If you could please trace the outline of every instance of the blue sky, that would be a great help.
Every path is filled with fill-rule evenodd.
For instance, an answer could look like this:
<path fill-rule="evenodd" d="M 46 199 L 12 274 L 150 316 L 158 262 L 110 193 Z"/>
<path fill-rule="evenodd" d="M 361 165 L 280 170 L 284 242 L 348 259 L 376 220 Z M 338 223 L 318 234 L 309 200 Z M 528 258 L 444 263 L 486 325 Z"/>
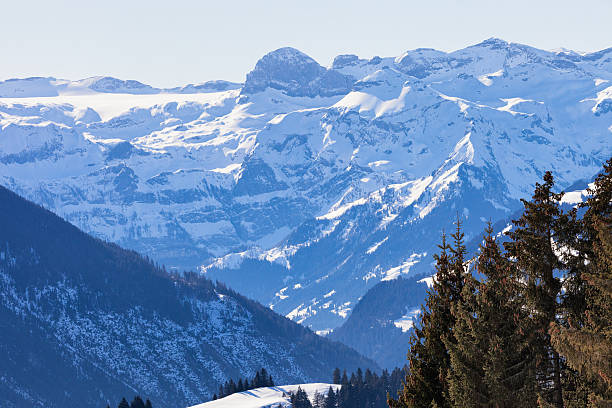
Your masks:
<path fill-rule="evenodd" d="M 220 1 L 214 0 L 185 1 L 129 0 L 81 1 L 67 0 L 3 0 L 1 9 L 3 17 L 0 27 L 0 79 L 30 76 L 54 76 L 60 78 L 79 79 L 95 75 L 109 75 L 125 79 L 136 79 L 155 86 L 172 86 L 214 79 L 241 81 L 262 54 L 283 46 L 292 46 L 305 52 L 324 65 L 330 64 L 334 56 L 343 53 L 353 53 L 364 57 L 397 55 L 408 49 L 430 47 L 447 51 L 459 49 L 493 36 L 546 49 L 562 47 L 583 51 L 592 51 L 612 47 L 612 0 L 514 0 L 510 1 L 460 0 L 399 1 L 379 0 L 301 0 Z"/>

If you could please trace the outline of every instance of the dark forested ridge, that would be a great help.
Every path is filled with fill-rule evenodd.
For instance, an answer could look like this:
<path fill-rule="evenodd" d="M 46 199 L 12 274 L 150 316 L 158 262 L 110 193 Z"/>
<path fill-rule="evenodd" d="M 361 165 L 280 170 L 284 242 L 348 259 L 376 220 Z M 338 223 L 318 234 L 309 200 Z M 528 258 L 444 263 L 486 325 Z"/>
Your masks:
<path fill-rule="evenodd" d="M 91 237 L 48 211 L 0 186 L 0 356 L 0 407 L 41 407 L 50 408 L 64 406 L 101 407 L 126 395 L 142 394 L 149 397 L 154 406 L 182 407 L 210 399 L 220 381 L 249 373 L 265 365 L 278 380 L 289 383 L 326 379 L 335 365 L 353 369 L 360 366 L 376 368 L 374 364 L 346 346 L 324 339 L 257 303 L 193 273 L 171 275 L 136 253 Z"/>
<path fill-rule="evenodd" d="M 402 316 L 420 307 L 427 295 L 427 286 L 425 282 L 419 282 L 420 278 L 406 278 L 400 277 L 395 280 L 381 282 L 368 291 L 356 306 L 345 323 L 328 336 L 332 339 L 337 340 L 354 348 L 361 353 L 373 359 L 385 368 L 390 369 L 405 361 L 407 340 L 407 334 L 392 323 Z"/>
<path fill-rule="evenodd" d="M 436 262 L 436 275 L 412 337 L 408 354 L 410 369 L 398 398 L 389 398 L 389 405 L 394 408 L 417 407 L 612 407 L 612 158 L 596 178 L 585 202 L 566 210 L 562 204 L 563 194 L 555 192 L 553 175 L 548 171 L 536 186 L 531 200 L 523 200 L 524 211 L 513 223 L 502 246 L 490 227 L 485 231 L 478 251 L 473 259 L 468 259 L 459 217 L 452 237 L 443 236 Z"/>

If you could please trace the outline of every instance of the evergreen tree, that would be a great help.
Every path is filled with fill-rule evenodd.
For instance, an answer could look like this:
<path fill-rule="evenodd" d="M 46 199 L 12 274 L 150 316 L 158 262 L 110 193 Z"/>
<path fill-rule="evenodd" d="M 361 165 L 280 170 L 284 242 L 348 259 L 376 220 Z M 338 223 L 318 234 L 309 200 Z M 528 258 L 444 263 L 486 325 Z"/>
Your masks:
<path fill-rule="evenodd" d="M 145 408 L 152 408 L 152 405 L 149 399 L 147 398 L 146 402 L 145 403 Z"/>
<path fill-rule="evenodd" d="M 339 368 L 335 368 L 332 375 L 332 380 L 333 384 L 340 384 L 341 378 L 341 373 Z"/>
<path fill-rule="evenodd" d="M 129 405 L 129 404 L 125 398 L 124 396 L 120 402 L 118 406 L 118 408 L 130 408 Z"/>
<path fill-rule="evenodd" d="M 450 395 L 454 407 L 535 407 L 535 378 L 532 363 L 533 359 L 525 334 L 529 330 L 527 313 L 523 310 L 524 298 L 518 273 L 513 264 L 502 254 L 489 225 L 479 252 L 476 264 L 477 271 L 484 281 L 478 282 L 472 275 L 467 275 L 462 300 L 454 305 L 456 344 L 448 344 L 451 357 Z"/>
<path fill-rule="evenodd" d="M 545 172 L 543 184 L 537 183 L 532 201 L 522 200 L 525 210 L 519 219 L 513 221 L 514 229 L 508 233 L 511 242 L 505 243 L 509 253 L 516 261 L 517 266 L 526 279 L 527 285 L 526 292 L 527 296 L 526 300 L 534 325 L 532 346 L 535 352 L 535 359 L 539 384 L 539 393 L 543 404 L 550 404 L 554 407 L 563 408 L 562 371 L 562 362 L 558 352 L 552 348 L 548 328 L 551 323 L 556 322 L 560 308 L 559 299 L 561 288 L 561 281 L 558 275 L 565 269 L 565 265 L 555 252 L 555 243 L 563 242 L 564 217 L 559 205 L 562 194 L 553 193 L 554 181 L 551 172 Z"/>
<path fill-rule="evenodd" d="M 145 404 L 141 397 L 136 395 L 130 405 L 130 408 L 145 408 Z"/>
<path fill-rule="evenodd" d="M 466 277 L 461 300 L 452 305 L 451 309 L 454 320 L 453 337 L 445 336 L 444 341 L 450 355 L 450 368 L 448 376 L 449 386 L 449 392 L 448 397 L 452 407 L 477 407 L 486 406 L 488 396 L 484 383 L 484 371 L 483 366 L 486 343 L 478 328 L 479 321 L 476 288 L 478 284 L 473 276 Z"/>
<path fill-rule="evenodd" d="M 435 255 L 436 265 L 436 272 L 432 287 L 428 292 L 428 297 L 420 315 L 420 323 L 416 325 L 410 340 L 410 348 L 408 353 L 409 371 L 406 376 L 403 388 L 399 393 L 397 400 L 389 398 L 388 402 L 390 407 L 395 408 L 406 407 L 429 408 L 435 405 L 440 408 L 449 408 L 448 384 L 447 380 L 450 367 L 450 357 L 445 342 L 455 342 L 452 331 L 454 326 L 454 319 L 451 312 L 451 305 L 460 299 L 463 285 L 465 262 L 464 257 L 465 251 L 459 218 L 456 223 L 456 231 L 452 236 L 454 240 L 454 245 L 451 249 L 446 242 L 446 236 L 442 234 L 442 243 L 439 247 L 441 252 Z"/>
<path fill-rule="evenodd" d="M 269 377 L 264 367 L 263 369 L 262 367 L 260 376 L 261 380 L 261 383 L 263 387 L 269 386 Z"/>
<path fill-rule="evenodd" d="M 326 408 L 338 407 L 339 408 L 388 408 L 387 400 L 392 390 L 394 395 L 402 384 L 402 380 L 406 371 L 397 368 L 390 374 L 385 370 L 380 378 L 375 372 L 367 370 L 360 380 L 359 370 L 351 375 L 351 381 L 344 374 L 343 377 L 348 381 L 342 383 L 340 388 L 336 393 L 332 387 L 328 390 L 326 398 Z"/>
<path fill-rule="evenodd" d="M 317 391 L 315 391 L 315 393 L 313 397 L 312 407 L 315 408 L 324 408 L 325 402 L 325 397 Z"/>
<path fill-rule="evenodd" d="M 604 172 L 597 177 L 593 187 L 589 192 L 591 196 L 582 207 L 587 209 L 582 219 L 580 239 L 576 247 L 585 259 L 583 272 L 579 277 L 585 284 L 585 307 L 582 318 L 570 321 L 568 327 L 555 322 L 551 326 L 550 332 L 555 349 L 566 358 L 569 365 L 573 368 L 586 380 L 590 405 L 594 407 L 612 407 L 612 158 L 604 166 Z"/>
<path fill-rule="evenodd" d="M 346 370 L 344 370 L 341 380 L 341 388 L 338 393 L 338 405 L 341 407 L 348 407 L 350 389 L 350 385 L 347 374 Z"/>
<path fill-rule="evenodd" d="M 312 405 L 305 391 L 302 390 L 299 386 L 296 392 L 296 393 L 291 395 L 290 400 L 291 403 L 293 408 L 312 408 Z"/>
<path fill-rule="evenodd" d="M 337 395 L 333 388 L 330 385 L 327 395 L 325 399 L 324 408 L 337 408 L 338 406 L 338 400 Z M 339 371 L 338 369 L 338 373 L 339 375 Z"/>

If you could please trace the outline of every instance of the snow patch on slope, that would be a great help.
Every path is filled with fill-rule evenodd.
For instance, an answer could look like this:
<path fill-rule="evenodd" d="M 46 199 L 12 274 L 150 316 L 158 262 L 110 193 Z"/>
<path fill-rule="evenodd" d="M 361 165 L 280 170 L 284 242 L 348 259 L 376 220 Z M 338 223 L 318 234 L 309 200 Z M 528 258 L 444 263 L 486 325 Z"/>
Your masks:
<path fill-rule="evenodd" d="M 341 385 L 324 383 L 312 383 L 308 384 L 301 384 L 259 388 L 247 391 L 236 393 L 220 399 L 192 406 L 191 408 L 255 408 L 278 407 L 279 405 L 283 407 L 291 407 L 290 400 L 290 394 L 296 393 L 299 387 L 306 392 L 311 402 L 314 402 L 314 397 L 316 393 L 326 396 L 331 387 L 336 393 L 339 389 Z"/>

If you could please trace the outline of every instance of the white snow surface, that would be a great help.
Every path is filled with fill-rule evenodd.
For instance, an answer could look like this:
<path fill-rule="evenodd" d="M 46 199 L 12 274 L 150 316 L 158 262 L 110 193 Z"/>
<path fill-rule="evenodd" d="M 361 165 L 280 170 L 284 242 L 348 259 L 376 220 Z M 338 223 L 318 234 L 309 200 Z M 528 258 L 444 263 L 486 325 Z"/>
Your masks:
<path fill-rule="evenodd" d="M 298 387 L 305 391 L 312 403 L 315 393 L 327 395 L 330 387 L 337 392 L 341 385 L 322 383 L 311 383 L 309 384 L 301 384 L 259 388 L 234 394 L 228 396 L 217 400 L 195 405 L 189 408 L 276 408 L 279 404 L 284 407 L 292 407 L 289 398 L 290 394 L 297 392 Z"/>
<path fill-rule="evenodd" d="M 400 328 L 404 333 L 409 331 L 414 325 L 414 321 L 418 316 L 421 312 L 421 308 L 417 308 L 412 310 L 393 322 L 394 326 Z"/>
<path fill-rule="evenodd" d="M 529 197 L 545 170 L 552 170 L 560 189 L 593 177 L 612 153 L 612 49 L 588 54 L 544 50 L 491 38 L 479 44 L 449 53 L 425 49 L 410 50 L 397 57 L 365 59 L 342 57 L 326 69 L 301 52 L 285 48 L 264 57 L 241 85 L 219 81 L 163 91 L 138 82 L 99 77 L 76 81 L 47 78 L 27 78 L 0 82 L 0 184 L 55 212 L 95 236 L 136 250 L 174 269 L 196 269 L 318 331 L 338 327 L 367 290 L 382 280 L 431 272 L 430 264 L 442 229 L 458 212 L 464 216 L 467 238 L 481 233 L 486 219 L 502 219 L 521 206 L 519 199 Z M 576 194 L 565 197 L 568 202 L 580 199 Z M 429 254 L 408 260 L 407 254 Z"/>

